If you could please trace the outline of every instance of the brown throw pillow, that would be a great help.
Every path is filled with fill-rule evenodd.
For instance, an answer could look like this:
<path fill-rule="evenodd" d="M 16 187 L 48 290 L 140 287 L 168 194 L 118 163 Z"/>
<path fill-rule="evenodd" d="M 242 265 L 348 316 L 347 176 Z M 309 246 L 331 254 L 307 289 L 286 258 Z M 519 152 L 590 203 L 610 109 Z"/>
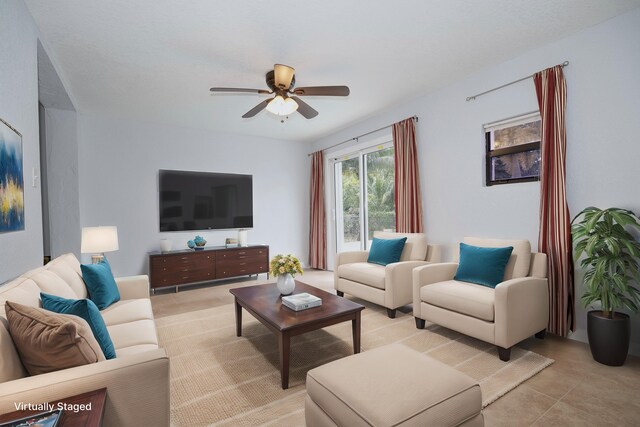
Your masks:
<path fill-rule="evenodd" d="M 77 316 L 54 313 L 50 311 L 6 301 L 6 315 L 9 325 L 9 331 L 23 363 L 30 375 L 35 375 L 55 371 L 105 360 L 104 355 L 87 322 L 83 319 Z"/>

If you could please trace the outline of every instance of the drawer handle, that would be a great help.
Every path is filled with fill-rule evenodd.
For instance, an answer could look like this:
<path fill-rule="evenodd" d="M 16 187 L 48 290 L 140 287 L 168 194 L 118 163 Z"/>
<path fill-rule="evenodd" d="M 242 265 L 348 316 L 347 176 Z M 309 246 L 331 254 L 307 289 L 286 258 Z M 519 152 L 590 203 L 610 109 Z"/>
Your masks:
<path fill-rule="evenodd" d="M 183 276 L 182 279 L 189 279 L 189 276 Z"/>
<path fill-rule="evenodd" d="M 240 251 L 242 252 L 237 252 L 242 255 L 247 253 L 244 251 Z"/>
<path fill-rule="evenodd" d="M 246 265 L 246 262 L 241 262 L 243 263 L 239 263 L 239 265 Z"/>
<path fill-rule="evenodd" d="M 181 257 L 182 260 L 186 260 L 189 258 L 187 257 Z"/>

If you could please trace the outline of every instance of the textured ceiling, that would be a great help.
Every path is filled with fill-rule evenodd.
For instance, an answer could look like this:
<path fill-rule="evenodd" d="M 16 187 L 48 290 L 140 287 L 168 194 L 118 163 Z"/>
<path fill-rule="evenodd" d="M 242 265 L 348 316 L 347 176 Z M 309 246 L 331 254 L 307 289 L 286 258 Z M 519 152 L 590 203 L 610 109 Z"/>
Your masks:
<path fill-rule="evenodd" d="M 518 56 L 525 51 L 563 37 L 640 6 L 640 0 L 360 0 L 268 0 L 249 1 L 193 0 L 84 0 L 25 0 L 34 18 L 62 70 L 78 111 L 103 113 L 140 120 L 285 139 L 312 140 L 399 103 L 441 87 L 486 66 Z M 214 85 L 265 89 L 264 75 L 275 63 L 283 63 L 296 67 L 296 86 L 346 84 L 352 89 L 349 98 L 304 98 L 321 113 L 310 121 L 295 113 L 283 124 L 266 110 L 250 120 L 240 116 L 265 98 L 258 95 L 210 95 L 208 89 Z"/>

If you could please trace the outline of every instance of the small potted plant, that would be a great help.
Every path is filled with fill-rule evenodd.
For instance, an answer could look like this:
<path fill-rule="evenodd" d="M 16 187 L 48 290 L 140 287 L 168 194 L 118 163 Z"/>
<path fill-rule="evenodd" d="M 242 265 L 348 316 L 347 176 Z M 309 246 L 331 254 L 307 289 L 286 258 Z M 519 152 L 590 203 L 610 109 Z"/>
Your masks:
<path fill-rule="evenodd" d="M 295 274 L 303 274 L 303 270 L 300 261 L 294 256 L 290 254 L 286 255 L 278 254 L 270 261 L 270 274 L 277 277 L 277 285 L 278 289 L 282 295 L 288 295 L 292 293 L 295 288 L 295 283 L 294 278 Z"/>
<path fill-rule="evenodd" d="M 626 360 L 630 339 L 630 319 L 628 315 L 617 310 L 625 308 L 634 313 L 640 312 L 640 290 L 632 285 L 640 283 L 639 263 L 640 259 L 640 244 L 629 231 L 640 230 L 640 219 L 631 211 L 617 208 L 601 209 L 594 207 L 588 207 L 578 214 L 572 222 L 572 236 L 575 247 L 575 256 L 576 262 L 584 255 L 580 265 L 585 270 L 584 281 L 585 291 L 581 299 L 582 304 L 586 307 L 599 301 L 601 309 L 588 312 L 587 330 L 590 348 L 594 359 L 601 363 L 612 366 L 622 366 Z"/>

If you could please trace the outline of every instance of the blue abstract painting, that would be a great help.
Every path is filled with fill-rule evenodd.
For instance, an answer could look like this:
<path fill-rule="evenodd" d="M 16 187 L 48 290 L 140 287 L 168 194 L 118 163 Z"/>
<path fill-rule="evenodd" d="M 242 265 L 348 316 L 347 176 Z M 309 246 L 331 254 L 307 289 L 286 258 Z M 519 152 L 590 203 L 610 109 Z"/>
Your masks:
<path fill-rule="evenodd" d="M 23 163 L 22 136 L 5 121 L 0 118 L 0 233 L 24 230 L 24 196 Z"/>

